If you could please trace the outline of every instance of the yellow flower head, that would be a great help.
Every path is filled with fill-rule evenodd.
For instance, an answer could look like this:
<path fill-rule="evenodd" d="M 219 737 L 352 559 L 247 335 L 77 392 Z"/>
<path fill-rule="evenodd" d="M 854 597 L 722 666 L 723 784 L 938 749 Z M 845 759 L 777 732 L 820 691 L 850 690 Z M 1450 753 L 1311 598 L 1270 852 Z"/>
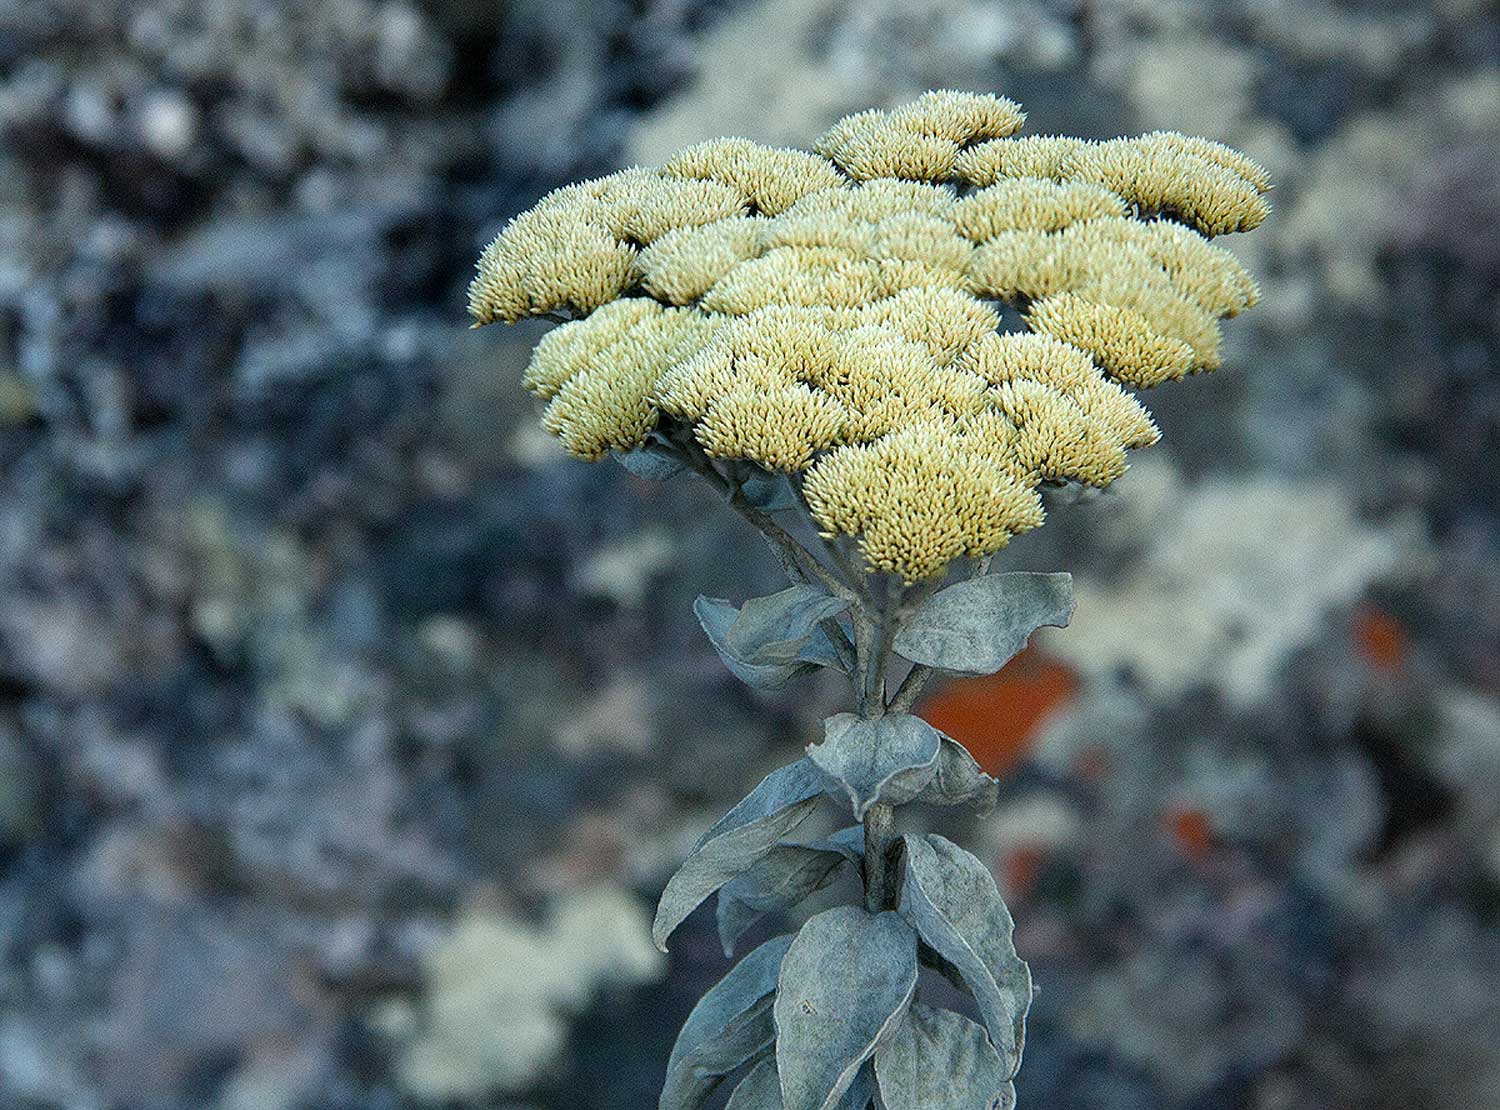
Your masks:
<path fill-rule="evenodd" d="M 895 109 L 857 113 L 836 123 L 805 153 L 732 138 L 700 142 L 656 169 L 634 168 L 557 190 L 511 221 L 481 255 L 469 309 L 479 324 L 561 314 L 570 318 L 538 343 L 522 382 L 547 403 L 543 421 L 571 453 L 588 460 L 639 446 L 663 426 L 693 437 L 710 458 L 747 461 L 794 476 L 821 531 L 857 537 L 868 565 L 913 581 L 939 575 L 953 558 L 986 556 L 1043 520 L 1037 485 L 1048 480 L 1107 485 L 1126 469 L 1126 451 L 1156 442 L 1158 429 L 1130 391 L 1220 365 L 1218 321 L 1254 305 L 1258 287 L 1234 256 L 1209 240 L 1258 225 L 1268 213 L 1266 171 L 1228 146 L 1169 132 L 1098 142 L 1062 137 L 1016 137 L 1025 115 L 1005 98 L 942 90 Z M 1005 305 L 1018 309 L 1027 330 L 1001 331 Z"/>

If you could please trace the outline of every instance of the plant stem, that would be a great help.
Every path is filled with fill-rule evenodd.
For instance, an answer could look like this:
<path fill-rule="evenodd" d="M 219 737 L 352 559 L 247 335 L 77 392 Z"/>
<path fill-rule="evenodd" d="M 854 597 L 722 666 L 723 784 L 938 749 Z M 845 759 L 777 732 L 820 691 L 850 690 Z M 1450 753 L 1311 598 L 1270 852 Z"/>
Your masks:
<path fill-rule="evenodd" d="M 831 593 L 853 604 L 859 601 L 858 590 L 853 586 L 842 582 L 817 560 L 815 556 L 769 516 L 750 503 L 739 489 L 715 469 L 707 455 L 695 441 L 683 439 L 680 443 L 690 467 L 710 482 L 727 500 L 730 506 L 766 537 L 789 576 L 796 582 L 807 582 L 813 577 Z"/>
<path fill-rule="evenodd" d="M 885 714 L 885 692 L 884 675 L 890 651 L 890 591 L 884 579 L 871 579 L 867 592 L 871 605 L 870 611 L 859 616 L 858 659 L 862 669 L 863 687 L 857 678 L 855 682 L 861 715 L 868 719 L 876 719 Z M 863 872 L 866 910 L 877 914 L 888 908 L 892 892 L 887 858 L 893 821 L 893 805 L 878 801 L 868 809 L 863 819 L 864 833 Z"/>
<path fill-rule="evenodd" d="M 872 621 L 868 645 L 863 661 L 866 667 L 860 713 L 869 720 L 881 716 L 885 710 L 885 672 L 890 653 L 889 612 L 883 604 L 876 608 Z"/>
<path fill-rule="evenodd" d="M 878 913 L 888 908 L 887 903 L 891 893 L 887 861 L 893 821 L 893 806 L 887 803 L 875 803 L 867 812 L 864 819 L 864 861 L 865 903 L 868 913 Z"/>
<path fill-rule="evenodd" d="M 897 688 L 896 692 L 886 707 L 888 712 L 897 713 L 908 713 L 934 673 L 933 667 L 923 664 L 918 664 L 913 666 Z"/>

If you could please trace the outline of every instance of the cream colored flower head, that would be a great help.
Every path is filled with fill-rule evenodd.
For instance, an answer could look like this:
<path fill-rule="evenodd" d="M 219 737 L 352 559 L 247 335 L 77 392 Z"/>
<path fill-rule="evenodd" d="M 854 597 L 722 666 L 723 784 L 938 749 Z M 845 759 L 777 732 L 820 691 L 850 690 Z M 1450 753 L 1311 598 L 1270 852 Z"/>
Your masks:
<path fill-rule="evenodd" d="M 1043 520 L 1037 488 L 1044 480 L 1106 485 L 1126 470 L 1125 450 L 1155 443 L 1158 429 L 1130 392 L 1220 364 L 1218 321 L 1256 303 L 1257 286 L 1234 256 L 1209 239 L 1254 228 L 1268 215 L 1266 173 L 1247 157 L 1217 143 L 1168 132 L 1097 142 L 1059 137 L 1014 138 L 1025 116 L 1004 97 L 941 91 L 894 110 L 862 112 L 839 121 L 807 153 L 725 138 L 692 146 L 656 169 L 635 168 L 556 190 L 513 220 L 482 254 L 470 292 L 470 312 L 480 324 L 539 316 L 568 318 L 537 345 L 523 382 L 547 403 L 543 424 L 575 455 L 589 460 L 638 447 L 657 430 L 680 427 L 712 458 L 749 461 L 791 475 L 824 533 L 857 536 L 868 566 L 912 581 L 934 577 L 956 557 L 989 555 Z M 1025 329 L 1003 330 L 999 309 L 1017 309 Z"/>

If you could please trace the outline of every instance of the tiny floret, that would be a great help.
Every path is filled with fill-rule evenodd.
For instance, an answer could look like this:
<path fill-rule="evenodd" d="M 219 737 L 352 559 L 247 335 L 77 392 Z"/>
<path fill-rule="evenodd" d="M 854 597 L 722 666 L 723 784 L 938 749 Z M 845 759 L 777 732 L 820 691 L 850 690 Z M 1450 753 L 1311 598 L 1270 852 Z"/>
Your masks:
<path fill-rule="evenodd" d="M 914 581 L 939 576 L 953 559 L 990 555 L 1044 520 L 1038 488 L 1044 481 L 1107 485 L 1125 472 L 1127 451 L 1155 444 L 1160 432 L 1132 392 L 1220 364 L 1218 321 L 1255 305 L 1259 289 L 1239 261 L 1210 238 L 1258 226 L 1269 212 L 1265 169 L 1227 146 L 1170 132 L 1099 142 L 1056 136 L 1018 137 L 1025 114 L 1003 97 L 935 90 L 902 107 L 858 113 L 836 122 L 806 153 L 728 137 L 692 145 L 657 168 L 633 168 L 556 190 L 513 219 L 483 252 L 470 291 L 470 310 L 478 324 L 543 316 L 566 320 L 537 344 L 522 383 L 546 403 L 542 424 L 576 457 L 592 460 L 657 439 L 691 446 L 700 458 L 790 474 L 819 530 L 856 539 L 868 567 Z"/>

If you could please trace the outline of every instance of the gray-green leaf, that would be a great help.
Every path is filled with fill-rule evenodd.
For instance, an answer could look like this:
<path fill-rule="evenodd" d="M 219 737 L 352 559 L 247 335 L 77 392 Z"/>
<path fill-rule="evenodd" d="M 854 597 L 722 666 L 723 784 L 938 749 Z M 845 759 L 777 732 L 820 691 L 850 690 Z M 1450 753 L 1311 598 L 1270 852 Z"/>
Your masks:
<path fill-rule="evenodd" d="M 725 1110 L 785 1110 L 774 1056 L 769 1056 L 752 1068 L 736 1087 Z M 877 1087 L 872 1067 L 868 1062 L 860 1070 L 850 1088 L 838 1105 L 838 1110 L 868 1110 L 876 1096 Z"/>
<path fill-rule="evenodd" d="M 1075 608 L 1070 574 L 1013 572 L 978 577 L 944 588 L 925 601 L 898 632 L 893 643 L 895 651 L 908 660 L 960 674 L 977 675 L 995 673 L 1024 648 L 1033 631 L 1042 626 L 1066 627 Z"/>
<path fill-rule="evenodd" d="M 833 1110 L 854 1083 L 862 1065 L 898 1026 L 912 998 L 917 981 L 916 938 L 909 924 L 892 911 L 871 915 L 858 906 L 842 906 L 814 916 L 802 928 L 784 958 L 773 1010 L 777 1034 L 777 1064 L 786 1110 Z"/>
<path fill-rule="evenodd" d="M 858 1071 L 854 1080 L 838 1105 L 838 1110 L 867 1110 L 877 1097 L 878 1089 L 872 1061 L 867 1061 Z"/>
<path fill-rule="evenodd" d="M 774 1055 L 763 1060 L 750 1070 L 735 1088 L 725 1110 L 783 1110 L 783 1104 Z"/>
<path fill-rule="evenodd" d="M 750 599 L 738 608 L 725 600 L 699 596 L 693 608 L 713 646 L 728 669 L 747 684 L 762 689 L 778 689 L 792 678 L 819 666 L 838 666 L 839 656 L 819 624 L 846 610 L 849 604 L 814 585 L 801 584 L 765 597 Z"/>
<path fill-rule="evenodd" d="M 944 734 L 933 778 L 916 797 L 917 801 L 930 804 L 948 806 L 968 803 L 983 813 L 993 808 L 997 800 L 998 781 L 983 771 L 974 758 L 963 745 Z"/>
<path fill-rule="evenodd" d="M 628 452 L 615 452 L 613 456 L 620 465 L 634 476 L 651 481 L 666 481 L 686 468 L 686 464 L 676 452 L 663 446 L 648 444 Z"/>
<path fill-rule="evenodd" d="M 825 741 L 808 748 L 808 757 L 827 780 L 830 793 L 849 802 L 856 820 L 862 820 L 869 808 L 879 800 L 898 806 L 914 799 L 935 776 L 943 735 L 921 718 L 899 712 L 871 720 L 843 712 L 825 720 Z"/>
<path fill-rule="evenodd" d="M 653 927 L 653 940 L 665 952 L 668 936 L 704 899 L 738 875 L 748 870 L 812 812 L 822 791 L 822 781 L 817 771 L 805 757 L 772 773 L 701 838 L 677 872 L 670 879 L 660 899 Z"/>
<path fill-rule="evenodd" d="M 840 832 L 828 840 L 806 844 L 786 843 L 777 845 L 749 870 L 730 881 L 718 891 L 717 920 L 726 957 L 731 956 L 738 938 L 764 915 L 790 906 L 835 881 L 842 863 L 851 862 L 857 867 L 862 856 L 863 828 L 855 827 Z"/>
<path fill-rule="evenodd" d="M 785 476 L 781 474 L 761 471 L 749 474 L 741 484 L 740 489 L 744 497 L 752 506 L 769 513 L 799 509 L 800 505 Z"/>
<path fill-rule="evenodd" d="M 1030 970 L 1017 954 L 1012 939 L 1014 924 L 989 871 L 978 859 L 939 835 L 907 835 L 903 837 L 906 853 L 906 874 L 899 911 L 936 953 L 950 964 L 974 997 L 991 1040 L 1007 1066 L 1008 1077 L 1018 1071 L 1024 1040 L 1024 1022 L 1031 1000 Z"/>
<path fill-rule="evenodd" d="M 959 1014 L 914 1003 L 896 1034 L 876 1051 L 874 1065 L 885 1110 L 1012 1110 L 1016 1101 L 1010 1073 L 981 1027 Z"/>
<path fill-rule="evenodd" d="M 781 962 L 794 938 L 786 936 L 770 940 L 753 950 L 699 1001 L 685 1022 L 670 1056 L 658 1110 L 695 1110 L 711 1094 L 721 1078 L 771 1046 L 775 1036 L 771 996 L 776 987 Z"/>

